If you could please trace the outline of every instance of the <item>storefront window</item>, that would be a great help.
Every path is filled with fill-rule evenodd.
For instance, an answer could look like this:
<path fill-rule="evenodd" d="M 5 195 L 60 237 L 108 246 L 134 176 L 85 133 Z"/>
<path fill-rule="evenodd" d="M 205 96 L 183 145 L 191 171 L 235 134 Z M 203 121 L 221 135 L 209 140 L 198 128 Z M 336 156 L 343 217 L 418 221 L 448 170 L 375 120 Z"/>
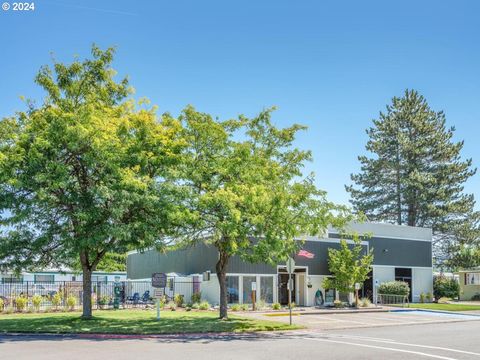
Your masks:
<path fill-rule="evenodd" d="M 243 303 L 252 303 L 252 297 L 251 299 L 252 291 L 252 283 L 256 282 L 256 277 L 254 276 L 243 276 Z"/>
<path fill-rule="evenodd" d="M 273 277 L 271 276 L 261 276 L 260 279 L 260 299 L 266 302 L 267 303 L 273 303 Z"/>
<path fill-rule="evenodd" d="M 228 303 L 232 304 L 240 302 L 239 301 L 239 277 L 237 276 L 227 276 L 227 291 Z"/>

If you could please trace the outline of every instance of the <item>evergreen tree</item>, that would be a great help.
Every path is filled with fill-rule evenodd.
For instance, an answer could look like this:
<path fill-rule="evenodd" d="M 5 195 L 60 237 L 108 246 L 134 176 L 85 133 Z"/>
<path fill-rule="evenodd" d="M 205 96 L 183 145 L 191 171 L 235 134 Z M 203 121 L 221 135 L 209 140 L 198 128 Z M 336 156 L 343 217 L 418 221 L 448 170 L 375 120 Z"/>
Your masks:
<path fill-rule="evenodd" d="M 345 187 L 351 195 L 351 201 L 355 209 L 365 213 L 370 221 L 381 221 L 412 226 L 431 227 L 434 233 L 434 249 L 437 266 L 452 257 L 452 252 L 460 243 L 476 244 L 479 238 L 478 214 L 474 209 L 475 201 L 473 195 L 464 193 L 464 183 L 477 172 L 472 167 L 472 159 L 463 160 L 460 153 L 465 143 L 453 141 L 454 127 L 446 128 L 445 113 L 432 110 L 423 96 L 414 90 L 406 90 L 403 97 L 394 97 L 385 112 L 381 112 L 378 119 L 373 120 L 374 126 L 366 130 L 369 137 L 366 148 L 374 156 L 358 156 L 362 166 L 360 173 L 350 175 L 354 185 Z"/>

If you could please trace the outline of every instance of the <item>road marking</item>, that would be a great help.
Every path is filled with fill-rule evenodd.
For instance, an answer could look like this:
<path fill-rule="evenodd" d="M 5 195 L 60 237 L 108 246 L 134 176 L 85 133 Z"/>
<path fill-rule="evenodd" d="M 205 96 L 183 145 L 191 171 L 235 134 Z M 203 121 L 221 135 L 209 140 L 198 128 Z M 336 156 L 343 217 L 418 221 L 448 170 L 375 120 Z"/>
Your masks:
<path fill-rule="evenodd" d="M 383 339 L 364 337 L 345 335 L 336 335 L 332 337 L 345 338 L 363 340 L 367 341 L 385 343 L 399 345 L 414 347 L 417 347 L 433 349 L 461 353 L 471 355 L 480 356 L 480 353 L 478 353 L 462 350 L 436 346 L 428 345 L 415 344 L 409 343 L 399 342 L 395 340 L 387 339 Z"/>
<path fill-rule="evenodd" d="M 413 354 L 428 357 L 445 360 L 459 360 L 454 358 L 437 355 L 417 351 L 401 349 L 381 346 L 372 345 L 355 343 L 345 341 L 333 340 L 329 339 L 309 338 L 304 338 L 305 340 L 309 340 L 335 343 L 349 345 L 376 349 L 392 351 Z"/>

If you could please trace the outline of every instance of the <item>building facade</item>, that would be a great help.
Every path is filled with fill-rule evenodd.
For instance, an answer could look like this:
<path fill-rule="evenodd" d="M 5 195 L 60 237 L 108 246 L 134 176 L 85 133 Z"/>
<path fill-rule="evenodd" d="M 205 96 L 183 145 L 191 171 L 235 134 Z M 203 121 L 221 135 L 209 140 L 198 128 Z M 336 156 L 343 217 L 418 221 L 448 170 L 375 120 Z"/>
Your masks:
<path fill-rule="evenodd" d="M 79 282 L 83 281 L 82 273 L 76 272 L 69 270 L 62 271 L 58 270 L 45 270 L 47 271 L 29 272 L 23 272 L 19 275 L 10 272 L 0 273 L 0 284 L 19 283 L 23 283 L 27 282 L 35 284 L 36 283 L 74 282 Z M 127 277 L 126 272 L 110 272 L 94 271 L 92 274 L 92 282 L 95 283 L 99 282 L 104 283 L 116 281 L 125 281 Z"/>
<path fill-rule="evenodd" d="M 480 301 L 480 268 L 474 268 L 476 269 L 463 270 L 458 272 L 458 278 L 460 289 L 459 300 L 464 301 L 469 301 L 471 300 Z"/>
<path fill-rule="evenodd" d="M 361 237 L 361 243 L 365 250 L 373 249 L 374 259 L 370 278 L 363 284 L 361 295 L 376 299 L 378 286 L 383 282 L 401 280 L 409 283 L 411 290 L 410 301 L 418 301 L 421 293 L 432 293 L 432 233 L 430 229 L 386 224 L 363 223 L 365 224 L 350 224 L 346 231 L 369 235 Z M 154 250 L 146 251 L 142 253 L 130 252 L 127 259 L 127 276 L 129 280 L 149 279 L 154 272 L 169 273 L 173 272 L 200 279 L 202 297 L 214 305 L 219 303 L 219 286 L 215 271 L 218 254 L 214 247 L 204 244 L 193 247 L 169 252 L 162 254 Z M 347 300 L 348 294 L 340 294 L 333 289 L 324 289 L 322 285 L 324 279 L 331 275 L 328 269 L 328 248 L 339 248 L 341 235 L 334 229 L 329 229 L 325 237 L 309 237 L 305 239 L 302 249 L 313 255 L 313 259 L 300 256 L 295 256 L 295 269 L 293 278 L 294 288 L 292 295 L 292 301 L 301 306 L 314 306 L 319 291 L 324 302 L 328 304 L 336 299 Z M 243 261 L 238 257 L 231 257 L 227 270 L 227 283 L 229 303 L 251 303 L 252 288 L 256 288 L 257 297 L 268 303 L 278 302 L 285 305 L 288 301 L 288 275 L 285 263 L 274 266 L 264 263 L 253 264 Z M 346 241 L 353 244 L 352 239 Z M 210 276 L 202 276 L 206 272 Z"/>

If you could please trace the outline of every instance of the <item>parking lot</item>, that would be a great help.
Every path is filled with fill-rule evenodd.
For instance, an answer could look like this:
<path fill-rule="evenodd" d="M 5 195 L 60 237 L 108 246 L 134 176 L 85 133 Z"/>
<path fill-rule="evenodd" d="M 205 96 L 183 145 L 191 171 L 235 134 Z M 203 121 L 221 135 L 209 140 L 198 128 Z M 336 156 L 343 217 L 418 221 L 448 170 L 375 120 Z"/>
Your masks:
<path fill-rule="evenodd" d="M 479 321 L 480 328 L 480 316 L 476 315 L 469 315 L 458 313 L 446 313 L 429 311 L 409 310 L 394 310 L 390 312 L 371 312 L 340 314 L 336 313 L 306 314 L 296 315 L 292 317 L 293 323 L 303 325 L 310 330 L 316 331 L 335 330 L 357 328 L 380 327 L 406 325 L 428 324 L 470 321 Z M 257 315 L 256 316 L 264 319 L 268 319 L 277 321 L 288 322 L 289 320 L 288 313 L 283 316 L 270 316 L 267 314 Z"/>

